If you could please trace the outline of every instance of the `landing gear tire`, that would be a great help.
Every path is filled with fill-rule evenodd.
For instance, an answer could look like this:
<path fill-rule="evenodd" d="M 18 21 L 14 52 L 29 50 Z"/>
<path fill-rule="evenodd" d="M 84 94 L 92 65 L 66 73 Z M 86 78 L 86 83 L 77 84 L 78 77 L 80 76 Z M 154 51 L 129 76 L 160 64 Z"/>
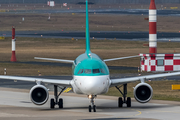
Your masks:
<path fill-rule="evenodd" d="M 129 96 L 127 99 L 127 107 L 131 107 L 131 98 Z"/>
<path fill-rule="evenodd" d="M 58 102 L 58 99 L 61 94 L 66 88 L 66 87 L 61 88 L 60 86 L 54 85 L 54 95 L 55 99 L 52 98 L 50 102 L 50 108 L 55 108 L 55 105 L 58 105 L 60 107 L 58 108 L 63 108 L 63 100 L 61 97 Z M 58 94 L 58 88 L 62 89 L 61 90 Z"/>
<path fill-rule="evenodd" d="M 119 96 L 118 103 L 118 107 L 122 107 L 125 102 L 127 105 L 127 107 L 131 107 L 131 98 L 129 97 L 128 96 L 126 100 L 127 92 L 127 84 L 124 84 L 120 86 L 121 87 L 115 86 L 117 90 L 118 88 L 118 91 L 122 94 L 123 98 L 123 101 L 121 96 L 120 98 Z M 120 89 L 123 85 L 123 91 L 120 90 Z"/>
<path fill-rule="evenodd" d="M 63 100 L 64 99 L 60 98 L 58 104 L 59 108 L 63 108 Z"/>
<path fill-rule="evenodd" d="M 89 105 L 89 112 L 91 112 L 91 105 Z"/>
<path fill-rule="evenodd" d="M 94 97 L 95 99 L 96 95 L 88 95 L 88 97 L 90 100 L 91 105 L 89 105 L 89 112 L 91 112 L 93 108 L 93 113 L 94 112 L 96 112 L 96 105 L 94 105 Z"/>
<path fill-rule="evenodd" d="M 93 111 L 96 112 L 96 105 L 93 106 Z"/>
<path fill-rule="evenodd" d="M 50 107 L 52 110 L 55 106 L 55 104 L 54 99 L 51 99 L 50 103 Z"/>
<path fill-rule="evenodd" d="M 123 102 L 122 97 L 119 97 L 118 102 L 118 107 L 122 107 L 123 106 Z"/>

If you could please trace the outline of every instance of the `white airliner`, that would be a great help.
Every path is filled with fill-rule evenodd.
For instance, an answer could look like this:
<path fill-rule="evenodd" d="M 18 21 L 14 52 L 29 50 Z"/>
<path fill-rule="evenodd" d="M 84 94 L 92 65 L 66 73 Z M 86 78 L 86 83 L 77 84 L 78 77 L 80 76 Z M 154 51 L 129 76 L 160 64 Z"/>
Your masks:
<path fill-rule="evenodd" d="M 74 93 L 87 95 L 91 101 L 91 105 L 89 105 L 89 112 L 93 111 L 96 112 L 96 107 L 94 104 L 94 98 L 98 95 L 103 94 L 108 92 L 110 86 L 111 87 L 116 87 L 123 96 L 123 98 L 119 96 L 118 103 L 118 107 L 122 107 L 125 102 L 127 105 L 127 107 L 131 107 L 131 98 L 129 97 L 126 98 L 127 92 L 127 83 L 133 82 L 136 81 L 141 81 L 141 83 L 140 83 L 134 87 L 134 96 L 137 101 L 141 103 L 145 103 L 149 101 L 152 97 L 153 93 L 153 89 L 152 88 L 149 84 L 145 83 L 145 80 L 148 79 L 162 77 L 178 75 L 180 75 L 180 72 L 168 73 L 151 75 L 134 77 L 127 78 L 111 79 L 110 80 L 109 70 L 105 62 L 116 60 L 124 59 L 128 58 L 137 57 L 137 56 L 124 57 L 120 58 L 107 59 L 103 60 L 97 55 L 91 52 L 90 47 L 89 29 L 88 10 L 88 0 L 86 0 L 86 51 L 75 59 L 74 61 L 72 60 L 55 59 L 49 58 L 43 58 L 35 57 L 35 59 L 46 60 L 56 61 L 63 62 L 72 63 L 73 79 L 71 80 L 63 80 L 51 79 L 35 78 L 29 77 L 7 76 L 0 76 L 0 79 L 4 79 L 17 80 L 35 82 L 38 84 L 31 88 L 30 93 L 30 97 L 32 102 L 37 105 L 42 105 L 46 103 L 48 101 L 49 97 L 48 89 L 44 86 L 43 87 L 42 83 L 46 83 L 54 85 L 54 93 L 55 99 L 51 99 L 50 103 L 50 107 L 53 108 L 58 104 L 59 108 L 63 108 L 63 100 L 61 97 L 58 101 L 58 99 L 61 94 L 67 87 L 71 87 L 72 88 Z M 124 91 L 120 91 L 119 87 L 117 86 L 121 85 L 124 87 Z M 58 87 L 61 88 L 61 92 L 59 94 L 58 91 Z"/>

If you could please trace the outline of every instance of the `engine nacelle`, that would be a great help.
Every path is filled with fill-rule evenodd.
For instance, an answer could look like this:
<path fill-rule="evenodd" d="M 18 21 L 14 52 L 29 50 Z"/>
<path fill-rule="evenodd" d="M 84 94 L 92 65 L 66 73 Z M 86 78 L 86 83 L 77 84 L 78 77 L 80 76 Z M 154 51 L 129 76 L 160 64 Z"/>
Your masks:
<path fill-rule="evenodd" d="M 139 84 L 135 86 L 134 91 L 134 96 L 137 101 L 141 103 L 146 103 L 150 101 L 153 95 L 153 90 L 151 86 L 149 84 L 145 83 L 139 83 Z"/>
<path fill-rule="evenodd" d="M 45 86 L 41 85 L 35 85 L 35 86 L 31 88 L 30 93 L 30 97 L 32 102 L 37 105 L 42 105 L 46 103 L 49 97 L 49 93 L 47 88 Z"/>

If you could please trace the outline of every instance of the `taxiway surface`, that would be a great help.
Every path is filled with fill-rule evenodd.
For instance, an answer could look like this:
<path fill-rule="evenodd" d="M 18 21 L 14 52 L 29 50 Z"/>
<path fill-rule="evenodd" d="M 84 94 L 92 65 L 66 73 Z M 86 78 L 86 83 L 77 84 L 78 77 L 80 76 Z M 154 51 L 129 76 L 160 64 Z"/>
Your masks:
<path fill-rule="evenodd" d="M 120 31 L 116 32 L 110 31 L 91 31 L 90 34 L 90 38 L 93 39 L 114 39 L 121 40 L 138 41 L 148 41 L 149 39 L 149 34 L 148 32 L 144 32 L 126 31 L 124 32 Z M 85 32 L 79 31 L 78 32 L 72 31 L 16 31 L 16 36 L 19 37 L 35 37 L 52 38 L 70 38 L 81 39 L 85 39 Z M 157 32 L 157 37 L 158 41 L 170 42 L 168 41 L 179 41 L 180 35 L 180 33 L 179 32 L 175 33 L 165 32 Z M 12 36 L 12 32 L 10 31 L 0 31 L 0 34 L 1 36 L 10 37 Z"/>
<path fill-rule="evenodd" d="M 93 8 L 89 7 L 89 13 L 92 14 L 108 14 L 125 15 L 148 15 L 149 9 L 133 9 L 117 8 Z M 61 13 L 84 13 L 86 12 L 84 7 L 80 8 L 76 8 L 64 9 L 58 8 L 60 9 L 50 9 L 38 10 L 34 9 L 30 10 L 10 10 L 10 11 L 5 13 L 3 12 L 0 13 L 1 14 L 18 14 L 27 13 L 25 14 L 31 13 L 35 14 L 40 13 L 42 14 L 47 13 L 56 13 L 54 14 Z M 162 10 L 158 9 L 157 11 L 157 15 L 160 16 L 178 16 L 180 15 L 180 11 L 175 9 L 173 10 L 174 9 L 168 10 Z"/>
<path fill-rule="evenodd" d="M 33 119 L 44 120 L 50 120 L 48 119 L 55 120 L 59 119 L 68 120 L 90 120 L 94 119 L 99 120 L 175 120 L 179 119 L 180 115 L 180 103 L 178 102 L 155 101 L 153 100 L 149 103 L 145 104 L 141 104 L 133 100 L 132 103 L 132 107 L 130 108 L 126 108 L 125 106 L 122 108 L 118 108 L 117 105 L 117 97 L 107 96 L 98 96 L 96 100 L 95 98 L 95 103 L 97 107 L 97 112 L 95 113 L 89 113 L 88 110 L 89 101 L 87 97 L 84 95 L 77 95 L 70 93 L 63 93 L 61 97 L 63 98 L 64 102 L 64 109 L 60 109 L 56 108 L 54 109 L 50 109 L 49 106 L 50 102 L 48 101 L 45 105 L 41 106 L 37 106 L 32 103 L 29 97 L 29 94 L 27 89 L 22 89 L 2 88 L 1 86 L 0 91 L 0 120 L 25 120 L 23 119 L 29 120 L 33 118 Z M 52 98 L 53 97 L 51 92 L 50 98 Z"/>

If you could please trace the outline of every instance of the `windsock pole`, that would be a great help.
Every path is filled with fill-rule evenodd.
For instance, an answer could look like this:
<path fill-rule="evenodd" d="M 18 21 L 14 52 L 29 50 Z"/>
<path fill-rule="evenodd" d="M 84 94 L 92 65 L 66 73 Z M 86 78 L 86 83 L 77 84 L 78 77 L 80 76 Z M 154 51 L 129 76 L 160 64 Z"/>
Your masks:
<path fill-rule="evenodd" d="M 15 29 L 16 28 L 12 27 L 12 51 L 11 62 L 16 62 L 15 48 L 15 40 L 16 42 L 15 35 Z"/>
<path fill-rule="evenodd" d="M 152 0 L 151 1 L 149 9 L 149 53 L 157 53 L 157 31 L 156 27 L 157 17 L 157 12 L 155 4 L 155 2 L 156 1 Z"/>

